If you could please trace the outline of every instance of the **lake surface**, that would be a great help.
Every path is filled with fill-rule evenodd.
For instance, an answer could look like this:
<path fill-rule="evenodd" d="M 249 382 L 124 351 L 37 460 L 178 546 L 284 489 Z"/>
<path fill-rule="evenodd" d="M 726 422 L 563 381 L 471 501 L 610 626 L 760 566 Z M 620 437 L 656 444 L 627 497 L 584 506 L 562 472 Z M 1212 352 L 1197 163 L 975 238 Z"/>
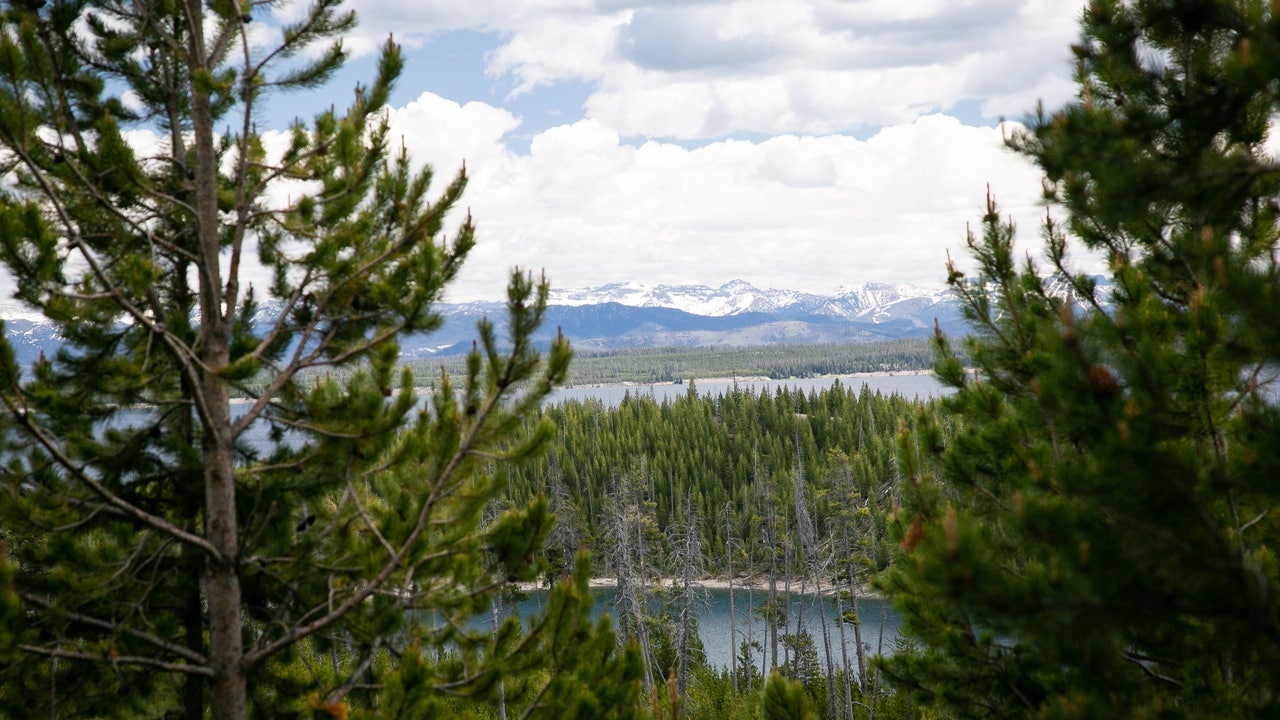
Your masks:
<path fill-rule="evenodd" d="M 897 394 L 909 399 L 927 400 L 951 395 L 954 390 L 941 384 L 934 374 L 896 374 L 892 375 L 866 375 L 775 380 L 700 380 L 695 383 L 699 395 L 723 395 L 737 388 L 757 395 L 764 391 L 772 393 L 780 386 L 806 393 L 827 390 L 837 382 L 859 393 L 864 385 L 872 392 L 878 392 L 886 395 Z M 608 407 L 615 407 L 628 395 L 653 397 L 656 401 L 673 400 L 688 393 L 689 386 L 672 384 L 612 384 L 614 385 L 576 386 L 558 389 L 547 400 L 548 404 L 571 400 L 599 399 Z"/>
<path fill-rule="evenodd" d="M 897 394 L 909 399 L 928 400 L 951 395 L 955 390 L 944 386 L 931 374 L 848 376 L 777 380 L 736 380 L 736 388 L 758 395 L 762 392 L 772 393 L 780 386 L 807 393 L 830 389 L 836 382 L 859 393 L 864 385 L 871 391 L 887 395 Z M 572 400 L 599 400 L 607 407 L 617 407 L 627 395 L 653 397 L 657 402 L 670 401 L 687 394 L 690 386 L 669 384 L 612 384 L 578 386 L 556 389 L 544 403 L 549 405 Z M 271 447 L 267 439 L 271 427 L 265 422 L 257 422 L 246 431 L 244 439 L 249 446 L 264 449 Z M 696 383 L 698 394 L 712 396 L 723 395 L 734 390 L 735 380 L 703 380 Z M 128 424 L 128 417 L 143 417 L 147 410 L 140 409 L 122 414 L 120 425 Z M 289 445 L 301 444 L 302 434 L 287 431 L 284 436 Z M 419 388 L 419 401 L 424 407 L 429 401 L 431 389 Z M 247 403 L 235 403 L 231 412 L 236 418 L 248 409 Z"/>
<path fill-rule="evenodd" d="M 698 629 L 709 664 L 714 667 L 731 667 L 731 658 L 743 640 L 759 645 L 752 658 L 758 668 L 768 652 L 768 628 L 759 611 L 767 597 L 767 590 L 735 588 L 733 595 L 734 614 L 730 615 L 729 591 L 725 589 L 707 589 L 698 614 Z M 877 598 L 861 598 L 858 603 L 864 647 L 868 657 L 877 654 L 892 654 L 902 619 L 888 601 Z M 819 600 L 816 595 L 791 593 L 787 632 L 795 633 L 797 618 L 813 638 L 819 664 L 826 671 Z M 825 596 L 824 601 L 833 665 L 839 667 L 843 662 L 840 646 L 839 628 L 834 621 L 837 615 L 835 598 Z M 546 597 L 546 591 L 534 591 L 516 605 L 516 611 L 524 617 L 541 609 Z M 600 588 L 595 591 L 596 601 L 593 611 L 595 617 L 612 610 L 614 589 Z M 856 664 L 856 647 L 853 625 L 845 624 L 846 650 L 851 667 Z M 783 647 L 779 643 L 778 662 L 783 663 Z M 480 618 L 480 625 L 488 626 L 489 618 Z M 730 629 L 736 625 L 736 642 Z M 846 601 L 843 609 L 850 610 Z"/>

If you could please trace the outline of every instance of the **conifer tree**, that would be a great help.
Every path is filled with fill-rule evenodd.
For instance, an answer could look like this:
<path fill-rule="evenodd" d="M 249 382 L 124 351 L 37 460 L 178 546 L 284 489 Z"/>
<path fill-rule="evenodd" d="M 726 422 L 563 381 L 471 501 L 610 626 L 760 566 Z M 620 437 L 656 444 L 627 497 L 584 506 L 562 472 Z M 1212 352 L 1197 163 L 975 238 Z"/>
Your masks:
<path fill-rule="evenodd" d="M 504 464 L 538 451 L 550 428 L 517 443 L 515 433 L 566 371 L 570 349 L 558 340 L 544 359 L 530 342 L 544 312 L 548 287 L 517 271 L 510 281 L 506 339 L 486 320 L 459 384 L 440 376 L 425 407 L 408 372 L 396 376 L 397 338 L 439 326 L 432 308 L 474 244 L 474 226 L 466 217 L 450 240 L 442 231 L 467 182 L 463 171 L 435 191 L 431 170 L 416 170 L 406 152 L 393 153 L 382 109 L 403 64 L 397 46 L 386 44 L 373 83 L 357 89 L 351 107 L 297 123 L 276 148 L 255 125 L 265 98 L 315 87 L 332 76 L 346 56 L 338 39 L 356 20 L 334 0 L 317 0 L 267 46 L 250 28 L 270 22 L 274 2 L 52 1 L 0 5 L 0 172 L 0 257 L 17 284 L 17 297 L 60 326 L 65 349 L 29 368 L 16 367 L 8 342 L 0 344 L 0 454 L 0 562 L 7 593 L 20 604 L 15 638 L 1 631 L 0 714 L 220 718 L 291 716 L 314 710 L 337 716 L 400 687 L 415 704 L 443 694 L 487 696 L 504 676 L 536 669 L 547 685 L 525 688 L 531 714 L 558 715 L 548 697 L 587 709 L 591 686 L 563 678 L 619 672 L 612 698 L 635 693 L 638 665 L 600 652 L 583 603 L 563 588 L 556 615 L 524 635 L 510 622 L 493 634 L 464 629 L 506 582 L 535 577 L 535 556 L 553 520 L 542 500 L 483 521 L 483 508 L 501 490 Z M 271 281 L 254 286 L 245 276 L 254 249 Z"/>
<path fill-rule="evenodd" d="M 1280 529 L 1280 410 L 1275 401 L 1280 276 L 1277 272 L 1280 165 L 1266 147 L 1280 103 L 1280 12 L 1262 0 L 1096 0 L 1087 5 L 1077 46 L 1079 97 L 1058 112 L 1036 114 L 1010 144 L 1042 167 L 1051 211 L 1043 227 L 1048 267 L 1016 259 L 1013 228 L 990 201 L 979 234 L 968 241 L 980 269 L 973 280 L 951 268 L 951 283 L 966 305 L 975 333 L 965 344 L 974 372 L 967 372 L 941 336 L 938 373 L 959 392 L 947 403 L 961 431 L 950 440 L 928 419 L 904 450 L 903 508 L 896 517 L 901 550 L 881 586 L 895 595 L 914 646 L 881 664 L 900 687 L 965 717 L 1274 717 L 1280 708 L 1280 578 L 1274 553 Z M 1065 254 L 1069 240 L 1107 257 L 1111 273 L 1102 280 L 1074 271 Z"/>

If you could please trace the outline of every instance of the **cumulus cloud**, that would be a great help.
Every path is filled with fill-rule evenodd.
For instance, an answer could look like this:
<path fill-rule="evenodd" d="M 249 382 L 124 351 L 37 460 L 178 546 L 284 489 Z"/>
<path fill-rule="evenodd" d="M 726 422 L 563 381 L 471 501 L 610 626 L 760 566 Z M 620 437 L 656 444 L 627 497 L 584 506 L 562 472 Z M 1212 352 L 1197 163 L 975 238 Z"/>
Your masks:
<path fill-rule="evenodd" d="M 629 280 L 717 284 L 737 277 L 767 287 L 822 289 L 869 281 L 941 284 L 947 250 L 960 257 L 967 225 L 979 219 L 988 183 L 1023 229 L 1029 247 L 1035 247 L 1035 227 L 1044 210 L 1037 203 L 1039 171 L 1003 147 L 1001 129 L 968 126 L 946 115 L 929 115 L 883 129 L 865 141 L 839 134 L 820 136 L 783 135 L 757 140 L 727 139 L 692 148 L 661 141 L 630 143 L 601 120 L 585 119 L 536 133 L 526 154 L 511 151 L 503 140 L 518 129 L 520 120 L 501 108 L 478 102 L 460 104 L 426 92 L 410 104 L 387 110 L 393 143 L 402 142 L 416 163 L 429 163 L 437 170 L 438 189 L 465 160 L 471 181 L 462 203 L 479 226 L 479 242 L 450 297 L 455 300 L 498 298 L 512 265 L 545 271 L 558 287 L 577 287 Z M 131 142 L 144 149 L 158 140 L 140 132 Z M 274 149 L 286 142 L 283 133 L 269 133 L 265 140 Z M 465 211 L 460 207 L 450 223 L 455 228 Z M 264 281 L 255 268 L 246 268 L 253 280 Z"/>
<path fill-rule="evenodd" d="M 507 153 L 501 142 L 503 137 L 519 126 L 519 119 L 504 109 L 480 102 L 458 103 L 428 92 L 400 108 L 389 109 L 387 114 L 393 143 L 398 140 L 417 162 L 428 164 L 440 172 L 453 173 L 466 161 L 473 170 L 477 167 L 490 169 Z"/>
<path fill-rule="evenodd" d="M 988 117 L 1019 117 L 1042 99 L 1052 107 L 1072 97 L 1068 51 L 1084 0 L 712 0 L 680 2 L 669 0 L 545 0 L 514 4 L 497 0 L 434 3 L 358 0 L 352 4 L 363 23 L 346 44 L 356 52 L 372 51 L 390 33 L 412 46 L 448 30 L 480 29 L 501 39 L 487 59 L 489 74 L 513 80 L 516 94 L 568 79 L 593 83 L 586 113 L 626 137 L 716 140 L 737 133 L 829 134 L 904 122 L 974 100 Z"/>
<path fill-rule="evenodd" d="M 726 140 L 691 148 L 658 141 L 629 145 L 604 123 L 588 119 L 537 134 L 526 156 L 497 148 L 469 166 L 476 174 L 466 197 L 480 228 L 480 241 L 451 298 L 495 298 L 511 264 L 545 269 L 556 286 L 579 287 L 618 281 L 717 283 L 740 277 L 762 286 L 825 289 L 867 281 L 941 284 L 947 250 L 962 256 L 966 226 L 980 217 L 988 184 L 1024 230 L 1029 250 L 1036 246 L 1036 226 L 1045 209 L 1038 205 L 1039 171 L 1002 146 L 1000 129 L 966 126 L 951 117 L 932 115 L 885 129 L 866 141 L 840 135 L 815 137 L 781 136 L 758 141 Z"/>
<path fill-rule="evenodd" d="M 461 103 L 429 92 L 387 112 L 393 144 L 402 142 L 416 162 L 432 164 L 442 185 L 465 161 L 471 181 L 463 200 L 478 223 L 480 240 L 451 296 L 455 299 L 498 298 L 512 264 L 545 270 L 557 286 L 572 287 L 628 280 L 717 284 L 735 278 L 778 288 L 823 289 L 867 281 L 941 284 L 947 249 L 962 258 L 966 228 L 980 217 L 988 184 L 1021 228 L 1028 249 L 1037 245 L 1039 172 L 1002 146 L 1000 128 L 975 127 L 941 114 L 961 103 L 977 105 L 984 116 L 1018 118 L 1041 98 L 1052 107 L 1071 97 L 1073 88 L 1066 54 L 1083 0 L 530 0 L 449 0 L 425 4 L 408 0 L 353 0 L 362 25 L 343 42 L 355 55 L 372 52 L 391 34 L 411 49 L 451 30 L 478 31 L 496 44 L 485 56 L 485 71 L 526 98 L 545 86 L 571 80 L 588 87 L 584 106 L 565 109 L 566 124 L 530 128 L 500 100 Z M 281 3 L 268 23 L 255 24 L 255 45 L 298 16 L 303 3 Z M 130 140 L 143 147 L 152 139 L 141 135 Z"/>
<path fill-rule="evenodd" d="M 713 6 L 677 6 L 637 9 L 618 34 L 617 40 L 621 58 L 641 68 L 667 72 L 676 72 L 688 70 L 757 68 L 778 58 L 784 51 L 774 25 L 770 24 L 767 17 L 740 13 Z"/>

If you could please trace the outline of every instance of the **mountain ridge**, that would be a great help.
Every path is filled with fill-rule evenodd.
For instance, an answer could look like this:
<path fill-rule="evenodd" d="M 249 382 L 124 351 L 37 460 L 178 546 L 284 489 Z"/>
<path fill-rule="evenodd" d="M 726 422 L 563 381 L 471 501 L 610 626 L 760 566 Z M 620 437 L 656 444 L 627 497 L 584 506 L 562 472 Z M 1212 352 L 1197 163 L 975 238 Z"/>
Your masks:
<path fill-rule="evenodd" d="M 793 315 L 801 314 L 853 318 L 857 318 L 886 305 L 908 299 L 929 299 L 933 304 L 950 297 L 950 290 L 898 284 L 880 283 L 865 283 L 849 287 L 842 287 L 831 293 L 809 293 L 792 290 L 760 289 L 743 280 L 735 279 L 716 287 L 701 285 L 648 285 L 634 282 L 612 283 L 592 288 L 552 289 L 548 304 L 556 306 L 579 306 L 612 302 L 631 307 L 661 307 L 681 310 L 696 315 L 715 317 L 752 312 Z"/>
<path fill-rule="evenodd" d="M 702 285 L 647 285 L 635 282 L 606 284 L 593 288 L 551 290 L 546 321 L 536 340 L 547 343 L 560 331 L 579 349 L 591 351 L 661 347 L 740 347 L 779 344 L 851 343 L 932 335 L 935 325 L 951 335 L 968 332 L 958 302 L 950 290 L 885 283 L 868 283 L 844 287 L 827 294 L 787 290 L 760 289 L 743 280 L 732 280 L 717 287 Z M 445 321 L 438 331 L 402 338 L 401 354 L 407 358 L 423 358 L 469 351 L 476 334 L 475 322 L 489 316 L 502 332 L 504 303 L 493 301 L 440 303 L 435 307 Z M 56 326 L 9 302 L 0 304 L 0 317 L 6 318 L 6 332 L 21 367 L 26 367 L 43 353 L 51 357 L 61 343 Z M 264 303 L 257 320 L 264 325 L 278 316 L 279 304 Z"/>

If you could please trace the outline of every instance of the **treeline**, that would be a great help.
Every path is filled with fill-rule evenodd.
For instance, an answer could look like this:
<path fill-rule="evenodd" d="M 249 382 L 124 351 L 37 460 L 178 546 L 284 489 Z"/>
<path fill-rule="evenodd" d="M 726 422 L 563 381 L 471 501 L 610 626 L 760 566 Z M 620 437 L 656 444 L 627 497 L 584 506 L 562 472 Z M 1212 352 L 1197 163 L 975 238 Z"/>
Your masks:
<path fill-rule="evenodd" d="M 671 382 L 697 377 L 727 377 L 764 376 L 773 379 L 798 378 L 847 373 L 930 369 L 934 360 L 928 338 L 904 338 L 871 343 L 779 345 L 744 347 L 711 347 L 632 349 L 602 353 L 578 353 L 570 370 L 569 382 L 579 384 L 625 382 Z"/>
<path fill-rule="evenodd" d="M 932 369 L 933 353 L 928 338 L 904 338 L 870 343 L 779 345 L 740 347 L 695 347 L 627 349 L 604 352 L 577 352 L 569 372 L 568 384 L 641 383 L 676 382 L 701 377 L 767 377 L 773 379 L 801 378 L 862 372 L 892 372 Z M 453 375 L 463 369 L 465 359 L 461 357 L 410 359 L 403 363 L 412 370 L 419 384 L 438 377 L 441 365 Z"/>
<path fill-rule="evenodd" d="M 903 338 L 868 343 L 776 345 L 741 347 L 696 347 L 627 349 L 576 353 L 567 379 L 568 385 L 677 382 L 700 377 L 767 377 L 771 379 L 803 378 L 864 372 L 895 372 L 932 369 L 933 353 L 928 338 Z M 452 378 L 465 375 L 465 355 L 439 357 L 403 359 L 400 365 L 412 371 L 415 383 L 421 386 L 430 385 L 439 379 L 442 367 Z M 344 367 L 300 374 L 304 377 L 346 380 L 356 369 Z M 271 375 L 265 372 L 244 384 L 249 391 L 261 392 Z M 393 386 L 397 386 L 400 376 L 393 377 Z"/>

